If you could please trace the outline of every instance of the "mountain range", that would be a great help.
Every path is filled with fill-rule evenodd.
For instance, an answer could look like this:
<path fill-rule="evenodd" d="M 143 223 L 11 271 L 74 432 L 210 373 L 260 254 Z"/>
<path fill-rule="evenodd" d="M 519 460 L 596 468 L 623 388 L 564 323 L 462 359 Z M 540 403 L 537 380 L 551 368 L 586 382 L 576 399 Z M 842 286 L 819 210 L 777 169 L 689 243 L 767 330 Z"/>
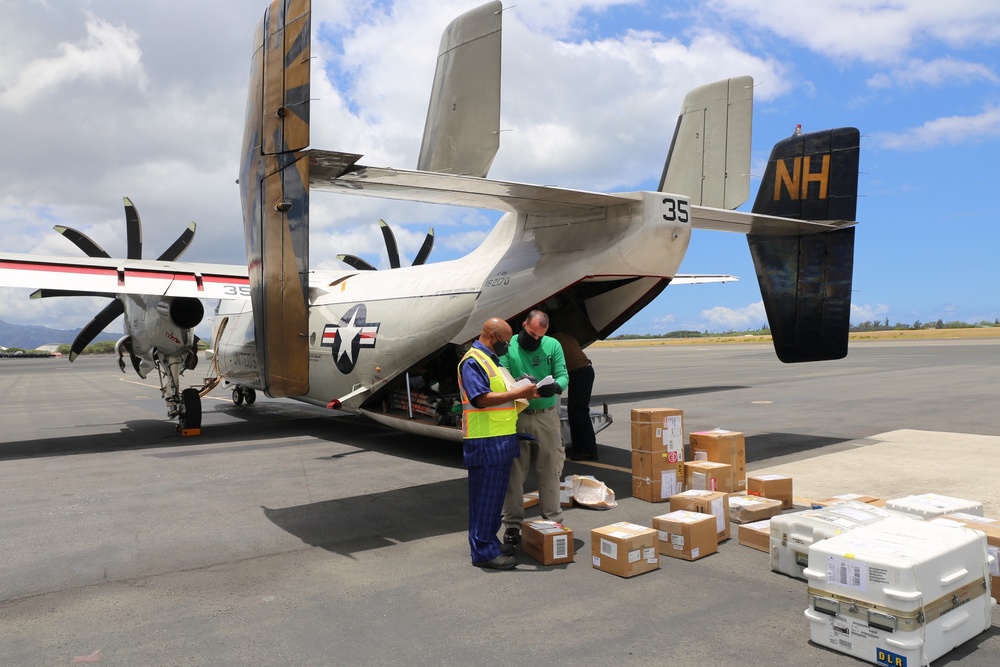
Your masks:
<path fill-rule="evenodd" d="M 36 325 L 25 325 L 13 324 L 0 320 L 0 347 L 12 347 L 30 350 L 46 344 L 71 344 L 79 330 L 58 330 Z M 123 334 L 110 334 L 101 332 L 92 342 L 111 341 L 119 339 Z"/>

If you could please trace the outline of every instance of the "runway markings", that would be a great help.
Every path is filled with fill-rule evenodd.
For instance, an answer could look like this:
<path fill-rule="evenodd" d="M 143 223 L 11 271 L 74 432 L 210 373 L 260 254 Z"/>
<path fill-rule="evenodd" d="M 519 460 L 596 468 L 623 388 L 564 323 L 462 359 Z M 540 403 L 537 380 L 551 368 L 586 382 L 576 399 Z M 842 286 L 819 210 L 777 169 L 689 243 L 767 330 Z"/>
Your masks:
<path fill-rule="evenodd" d="M 567 462 L 573 463 L 579 465 L 601 468 L 623 472 L 631 473 L 632 469 L 594 461 L 573 461 L 567 460 Z"/>

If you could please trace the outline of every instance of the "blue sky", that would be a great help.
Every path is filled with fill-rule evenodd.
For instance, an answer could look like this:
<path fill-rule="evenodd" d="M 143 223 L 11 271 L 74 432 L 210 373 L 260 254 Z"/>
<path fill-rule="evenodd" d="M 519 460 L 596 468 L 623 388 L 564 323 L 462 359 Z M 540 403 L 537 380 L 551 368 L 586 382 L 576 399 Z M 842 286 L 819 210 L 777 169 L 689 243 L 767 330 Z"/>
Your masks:
<path fill-rule="evenodd" d="M 609 0 L 522 0 L 504 12 L 502 139 L 491 177 L 608 192 L 656 188 L 680 103 L 687 89 L 714 80 L 748 73 L 756 79 L 752 173 L 759 178 L 771 146 L 801 123 L 806 131 L 853 125 L 863 133 L 852 319 L 898 322 L 1000 318 L 997 215 L 993 209 L 1000 141 L 1000 3 L 960 0 L 948 2 L 831 0 L 827 2 L 712 0 L 705 2 L 636 2 Z M 198 237 L 185 260 L 225 263 L 245 261 L 236 180 L 251 36 L 266 3 L 231 0 L 212 2 L 136 3 L 125 0 L 4 2 L 5 21 L 0 27 L 0 123 L 5 129 L 5 158 L 0 166 L 0 248 L 6 251 L 73 255 L 77 249 L 50 230 L 54 223 L 80 228 L 114 255 L 125 254 L 121 196 L 131 196 L 143 216 L 147 257 L 160 253 L 191 219 L 199 223 Z M 322 39 L 314 45 L 313 147 L 364 153 L 366 165 L 415 166 L 440 34 L 449 20 L 478 3 L 444 0 L 435 3 L 316 0 L 313 17 Z M 312 200 L 312 266 L 342 268 L 334 255 L 348 251 L 387 266 L 376 221 L 381 216 L 393 225 L 405 259 L 413 257 L 429 225 L 437 232 L 431 262 L 462 256 L 484 239 L 493 218 L 481 212 L 320 194 Z M 619 331 L 656 334 L 680 328 L 716 331 L 764 325 L 761 298 L 743 236 L 696 231 L 681 271 L 736 274 L 740 283 L 671 287 Z M 66 328 L 81 327 L 102 304 L 81 298 L 29 302 L 23 290 L 0 290 L 0 320 Z"/>

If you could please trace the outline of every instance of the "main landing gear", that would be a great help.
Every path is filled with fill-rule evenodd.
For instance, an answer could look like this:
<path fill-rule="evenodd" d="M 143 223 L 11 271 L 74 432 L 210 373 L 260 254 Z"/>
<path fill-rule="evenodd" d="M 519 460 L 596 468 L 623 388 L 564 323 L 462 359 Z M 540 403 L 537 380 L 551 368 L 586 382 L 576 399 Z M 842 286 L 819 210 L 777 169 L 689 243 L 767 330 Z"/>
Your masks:
<path fill-rule="evenodd" d="M 244 400 L 248 405 L 252 405 L 256 399 L 256 393 L 253 388 L 243 387 L 239 385 L 234 385 L 232 392 L 232 402 L 237 406 L 243 405 Z"/>

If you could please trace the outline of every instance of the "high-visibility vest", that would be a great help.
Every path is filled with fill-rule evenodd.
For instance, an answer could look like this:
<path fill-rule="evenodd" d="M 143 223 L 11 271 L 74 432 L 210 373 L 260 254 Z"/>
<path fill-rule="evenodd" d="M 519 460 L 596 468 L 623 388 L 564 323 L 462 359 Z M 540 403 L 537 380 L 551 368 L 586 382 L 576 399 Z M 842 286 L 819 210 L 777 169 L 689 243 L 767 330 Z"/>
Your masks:
<path fill-rule="evenodd" d="M 517 411 L 513 401 L 485 408 L 478 408 L 472 404 L 462 384 L 460 371 L 459 382 L 463 412 L 463 438 L 468 439 L 512 435 L 516 433 Z M 508 390 L 505 382 L 498 368 L 489 355 L 473 346 L 463 357 L 459 364 L 459 369 L 467 359 L 472 358 L 486 371 L 489 379 L 491 393 L 502 393 Z"/>

